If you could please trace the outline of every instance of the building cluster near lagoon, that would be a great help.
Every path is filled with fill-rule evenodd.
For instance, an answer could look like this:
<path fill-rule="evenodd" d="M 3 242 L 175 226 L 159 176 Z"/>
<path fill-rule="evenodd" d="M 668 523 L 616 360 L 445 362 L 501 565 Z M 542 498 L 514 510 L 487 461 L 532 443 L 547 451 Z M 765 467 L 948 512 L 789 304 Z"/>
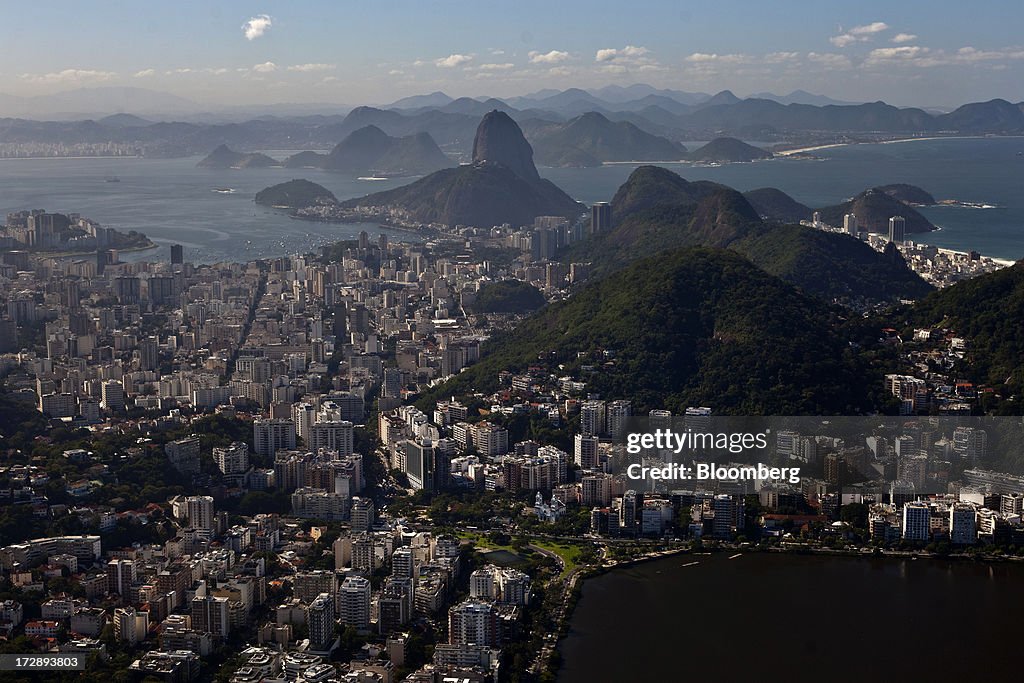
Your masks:
<path fill-rule="evenodd" d="M 20 533 L 0 550 L 3 586 L 12 597 L 0 603 L 0 633 L 40 652 L 85 652 L 176 683 L 219 672 L 235 683 L 302 680 L 371 683 L 494 680 L 502 666 L 542 671 L 551 665 L 547 633 L 558 632 L 577 573 L 665 549 L 762 539 L 767 546 L 997 554 L 1024 543 L 1024 479 L 993 471 L 985 429 L 922 419 L 916 427 L 843 440 L 810 431 L 773 434 L 768 444 L 777 465 L 801 469 L 800 482 L 714 479 L 684 489 L 666 482 L 638 487 L 623 472 L 630 463 L 657 463 L 658 453 L 629 454 L 620 441 L 635 404 L 632 396 L 594 396 L 587 382 L 615 359 L 614 350 L 595 351 L 574 375 L 540 358 L 527 369 L 499 373 L 496 391 L 417 407 L 416 399 L 479 359 L 481 343 L 496 330 L 514 330 L 517 314 L 477 314 L 472 305 L 487 284 L 515 280 L 535 286 L 551 301 L 571 297 L 570 285 L 586 278 L 588 264 L 556 262 L 556 248 L 580 237 L 586 223 L 542 216 L 535 225 L 449 228 L 426 244 L 395 243 L 382 236 L 326 247 L 320 253 L 241 263 L 191 264 L 175 246 L 168 261 L 123 263 L 106 247 L 86 260 L 11 249 L 0 256 L 0 346 L 5 408 L 29 425 L 42 421 L 41 434 L 0 444 L 0 493 L 5 529 Z M 978 400 L 972 389 L 933 371 L 920 378 L 911 361 L 903 373 L 887 376 L 885 388 L 909 414 L 963 415 Z M 925 330 L 905 342 L 909 355 L 938 353 L 950 374 L 971 342 L 950 330 Z M 678 416 L 697 429 L 714 414 L 714 407 L 693 406 Z M 608 206 L 598 204 L 589 225 L 607 225 Z M 645 416 L 669 421 L 673 414 L 656 408 Z"/>

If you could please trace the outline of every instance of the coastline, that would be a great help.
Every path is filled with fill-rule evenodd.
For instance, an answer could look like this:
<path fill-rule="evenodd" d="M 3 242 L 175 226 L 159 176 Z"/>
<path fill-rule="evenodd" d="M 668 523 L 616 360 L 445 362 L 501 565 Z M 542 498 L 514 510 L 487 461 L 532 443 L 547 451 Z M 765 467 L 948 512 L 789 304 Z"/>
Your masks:
<path fill-rule="evenodd" d="M 1024 136 L 1010 135 L 938 136 L 929 136 L 898 138 L 889 140 L 867 141 L 856 141 L 809 146 L 773 152 L 777 157 L 784 157 L 828 149 L 860 145 L 897 144 L 920 141 L 953 140 L 992 139 L 1004 138 L 1011 139 L 1020 139 Z"/>
<path fill-rule="evenodd" d="M 86 251 L 47 252 L 33 252 L 37 255 L 50 258 L 67 258 L 95 254 L 96 250 L 90 250 Z M 151 240 L 149 246 L 138 246 L 114 249 L 119 253 L 130 253 L 143 252 L 159 248 L 161 246 Z"/>

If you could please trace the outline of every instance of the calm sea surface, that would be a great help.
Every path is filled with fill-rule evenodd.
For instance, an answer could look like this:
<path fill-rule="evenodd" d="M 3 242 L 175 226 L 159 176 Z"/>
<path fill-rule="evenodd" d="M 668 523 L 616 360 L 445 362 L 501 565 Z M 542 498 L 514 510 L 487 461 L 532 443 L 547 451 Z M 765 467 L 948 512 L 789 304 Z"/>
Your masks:
<path fill-rule="evenodd" d="M 558 683 L 593 683 L 627 681 L 822 681 L 982 680 L 984 671 L 1008 673 L 1019 647 L 1020 616 L 1024 607 L 1024 567 L 936 561 L 752 554 L 729 560 L 727 552 L 708 556 L 679 555 L 626 568 L 586 581 L 566 639 L 561 645 L 563 664 Z M 683 567 L 696 559 L 699 565 Z"/>
<path fill-rule="evenodd" d="M 323 224 L 290 219 L 282 213 L 253 204 L 253 195 L 264 187 L 299 176 L 323 184 L 342 200 L 405 184 L 410 180 L 363 181 L 347 176 L 309 169 L 266 169 L 220 170 L 196 168 L 197 157 L 182 159 L 56 159 L 0 160 L 0 214 L 30 208 L 80 213 L 113 228 L 142 231 L 160 245 L 183 243 L 188 259 L 199 262 L 253 258 L 304 252 L 326 242 L 354 237 L 364 228 L 374 236 L 380 232 L 378 225 Z M 710 179 L 744 190 L 773 185 L 813 208 L 839 202 L 870 186 L 899 182 L 917 184 L 938 198 L 997 206 L 992 209 L 932 207 L 921 211 L 943 229 L 917 239 L 957 250 L 975 249 L 989 256 L 1012 259 L 1024 258 L 1024 138 L 992 139 L 953 139 L 853 146 L 820 150 L 818 160 L 777 159 L 768 162 L 702 167 L 679 164 L 662 164 L 689 179 Z M 541 169 L 541 173 L 582 202 L 609 200 L 636 165 L 613 165 L 587 169 Z M 141 256 L 166 258 L 166 248 Z M 392 239 L 409 238 L 398 231 Z M 115 176 L 120 182 L 105 182 Z"/>

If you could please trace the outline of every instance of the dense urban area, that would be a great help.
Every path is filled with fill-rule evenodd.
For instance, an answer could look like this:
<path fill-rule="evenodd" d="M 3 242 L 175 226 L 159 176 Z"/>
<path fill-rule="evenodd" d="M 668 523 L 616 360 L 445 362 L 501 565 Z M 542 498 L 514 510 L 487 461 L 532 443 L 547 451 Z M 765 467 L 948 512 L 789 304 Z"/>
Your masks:
<path fill-rule="evenodd" d="M 0 258 L 3 441 L 0 445 L 0 652 L 83 653 L 90 664 L 76 679 L 151 677 L 170 682 L 345 681 L 356 683 L 553 680 L 559 657 L 556 647 L 584 577 L 622 563 L 671 552 L 801 551 L 962 556 L 994 560 L 1024 549 L 1024 479 L 990 469 L 993 446 L 985 429 L 954 420 L 977 411 L 980 393 L 955 377 L 970 341 L 947 329 L 920 328 L 905 340 L 893 329 L 879 343 L 902 359 L 903 369 L 878 380 L 896 415 L 922 416 L 904 429 L 845 440 L 810 431 L 779 431 L 770 445 L 775 463 L 802 465 L 800 484 L 722 479 L 686 487 L 630 481 L 622 472 L 630 462 L 658 462 L 662 454 L 627 455 L 620 440 L 634 414 L 671 426 L 673 413 L 626 395 L 596 395 L 590 384 L 617 361 L 616 348 L 593 348 L 571 368 L 542 356 L 489 378 L 493 391 L 465 391 L 444 382 L 480 359 L 482 343 L 492 336 L 515 335 L 518 321 L 547 302 L 569 299 L 588 274 L 588 263 L 556 260 L 563 247 L 608 227 L 610 206 L 600 203 L 576 221 L 543 215 L 530 226 L 437 229 L 425 244 L 361 236 L 311 254 L 241 263 L 192 264 L 174 244 L 169 259 L 122 263 L 115 249 L 101 248 L 87 259 L 8 248 Z M 7 234 L 27 247 L 53 241 L 55 215 L 33 210 L 9 216 Z M 713 404 L 676 411 L 688 429 L 707 427 L 718 409 Z M 77 215 L 72 221 L 96 240 L 101 227 Z M 978 259 L 948 260 L 949 269 L 968 270 Z M 887 242 L 904 242 L 895 218 Z"/>

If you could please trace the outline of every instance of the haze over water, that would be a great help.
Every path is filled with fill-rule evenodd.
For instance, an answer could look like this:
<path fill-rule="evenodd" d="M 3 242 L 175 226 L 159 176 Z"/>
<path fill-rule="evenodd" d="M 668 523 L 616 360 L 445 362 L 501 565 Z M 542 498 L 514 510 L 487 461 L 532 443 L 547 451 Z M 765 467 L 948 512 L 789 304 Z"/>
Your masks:
<path fill-rule="evenodd" d="M 252 203 L 256 191 L 299 176 L 323 184 L 341 200 L 406 184 L 413 179 L 367 181 L 319 170 L 282 168 L 223 170 L 196 168 L 197 157 L 178 159 L 100 158 L 0 160 L 0 213 L 35 208 L 78 213 L 120 230 L 139 230 L 162 246 L 178 242 L 186 247 L 186 258 L 198 262 L 250 259 L 310 251 L 323 243 L 355 237 L 363 228 L 375 236 L 382 230 L 375 224 L 339 224 L 292 220 L 283 213 Z M 922 140 L 892 144 L 857 145 L 817 151 L 820 160 L 778 159 L 767 162 L 703 167 L 680 164 L 660 164 L 691 180 L 707 179 L 744 191 L 760 187 L 777 187 L 808 206 L 817 207 L 838 203 L 869 187 L 899 182 L 920 186 L 938 198 L 998 206 L 993 209 L 930 207 L 919 210 L 943 229 L 914 239 L 961 251 L 976 250 L 988 256 L 1007 259 L 1024 258 L 1024 154 L 1024 138 Z M 540 168 L 541 175 L 555 182 L 574 198 L 587 203 L 610 199 L 636 166 L 625 164 L 582 169 Z M 166 258 L 166 249 L 124 256 L 128 258 Z M 393 239 L 411 239 L 410 233 L 391 232 Z M 105 182 L 115 176 L 120 182 Z"/>

